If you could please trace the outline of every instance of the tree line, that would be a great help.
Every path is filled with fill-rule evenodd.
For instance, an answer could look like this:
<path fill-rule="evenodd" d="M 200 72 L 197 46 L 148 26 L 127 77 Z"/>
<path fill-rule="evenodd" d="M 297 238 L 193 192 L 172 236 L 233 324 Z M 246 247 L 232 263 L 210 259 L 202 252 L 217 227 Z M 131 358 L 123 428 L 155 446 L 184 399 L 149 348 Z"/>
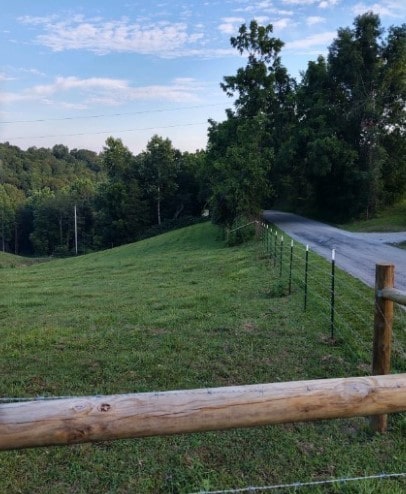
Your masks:
<path fill-rule="evenodd" d="M 281 61 L 282 41 L 272 36 L 272 25 L 260 26 L 255 21 L 240 27 L 238 35 L 230 39 L 232 46 L 247 57 L 247 63 L 232 76 L 225 77 L 221 87 L 231 97 L 235 98 L 234 108 L 227 111 L 227 120 L 210 124 L 207 157 L 211 172 L 213 214 L 218 222 L 227 224 L 238 214 L 253 214 L 261 208 L 273 206 L 313 215 L 332 221 L 342 221 L 358 217 L 370 218 L 382 208 L 402 198 L 406 188 L 406 25 L 390 27 L 385 37 L 378 15 L 367 13 L 356 18 L 352 28 L 340 28 L 325 57 L 319 56 L 316 61 L 310 61 L 299 82 L 291 77 Z"/>
<path fill-rule="evenodd" d="M 173 147 L 171 141 L 155 135 L 150 140 L 145 151 L 135 157 L 120 139 L 109 137 L 102 152 L 98 154 L 84 149 L 69 150 L 65 145 L 56 145 L 52 149 L 40 148 L 30 148 L 24 151 L 8 143 L 0 144 L 0 234 L 2 250 L 24 255 L 69 255 L 75 252 L 75 208 L 79 253 L 108 248 L 134 241 L 146 235 L 153 226 L 158 232 L 200 217 L 206 200 L 200 193 L 199 172 L 204 152 L 183 153 Z"/>
<path fill-rule="evenodd" d="M 101 153 L 55 145 L 52 149 L 30 148 L 24 151 L 7 143 L 0 144 L 0 246 L 3 251 L 34 255 L 67 255 L 74 252 L 74 223 L 73 208 L 76 207 L 80 251 L 87 252 L 131 242 L 156 231 L 183 224 L 191 218 L 199 218 L 207 206 L 215 223 L 229 227 L 238 216 L 254 216 L 263 208 L 277 207 L 334 221 L 373 216 L 385 205 L 389 205 L 404 197 L 406 186 L 406 24 L 390 27 L 385 36 L 378 15 L 367 13 L 356 18 L 351 28 L 340 28 L 326 56 L 310 62 L 298 81 L 291 77 L 281 61 L 282 40 L 274 37 L 272 25 L 261 26 L 255 21 L 241 26 L 237 35 L 230 40 L 233 47 L 247 58 L 246 65 L 231 76 L 225 76 L 220 86 L 234 101 L 233 108 L 226 111 L 226 119 L 220 123 L 210 120 L 207 149 L 193 153 L 181 152 L 167 139 L 154 135 L 140 154 L 134 156 L 119 138 L 109 137 Z"/>

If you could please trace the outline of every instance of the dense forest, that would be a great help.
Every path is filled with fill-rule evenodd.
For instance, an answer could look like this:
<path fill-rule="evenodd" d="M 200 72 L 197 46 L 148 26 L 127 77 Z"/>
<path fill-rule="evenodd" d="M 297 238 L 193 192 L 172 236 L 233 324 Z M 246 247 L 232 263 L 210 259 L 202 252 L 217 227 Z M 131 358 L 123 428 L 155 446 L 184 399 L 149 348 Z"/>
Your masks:
<path fill-rule="evenodd" d="M 65 145 L 55 145 L 52 149 L 30 148 L 24 151 L 7 143 L 0 145 L 0 234 L 2 250 L 25 255 L 68 255 L 76 252 L 75 231 L 75 210 L 77 230 L 77 245 L 79 253 L 116 246 L 133 241 L 153 233 L 184 224 L 194 218 L 200 218 L 207 199 L 200 192 L 205 189 L 199 182 L 205 152 L 183 153 L 173 147 L 170 141 L 155 135 L 150 140 L 145 151 L 135 157 L 119 138 L 108 137 L 102 153 L 98 154 L 88 150 L 78 149 L 69 150 Z"/>
<path fill-rule="evenodd" d="M 229 227 L 237 217 L 256 215 L 261 208 L 277 207 L 333 221 L 372 217 L 383 207 L 403 198 L 406 190 L 406 24 L 392 27 L 384 34 L 378 15 L 368 13 L 356 18 L 352 28 L 340 28 L 326 56 L 310 62 L 298 81 L 292 78 L 281 62 L 282 41 L 272 36 L 272 25 L 260 26 L 254 21 L 241 27 L 230 43 L 239 53 L 247 55 L 247 63 L 233 75 L 224 77 L 221 87 L 234 101 L 234 109 L 229 109 L 223 122 L 210 121 L 207 149 L 186 154 L 174 148 L 170 140 L 154 135 L 140 154 L 134 156 L 119 138 L 109 137 L 102 152 L 98 154 L 84 149 L 70 149 L 59 144 L 50 149 L 32 147 L 24 151 L 8 143 L 0 144 L 0 234 L 2 250 L 27 255 L 69 255 L 75 253 L 74 211 L 76 211 L 79 253 L 120 245 L 201 217 L 203 210 L 208 208 L 215 223 Z"/>

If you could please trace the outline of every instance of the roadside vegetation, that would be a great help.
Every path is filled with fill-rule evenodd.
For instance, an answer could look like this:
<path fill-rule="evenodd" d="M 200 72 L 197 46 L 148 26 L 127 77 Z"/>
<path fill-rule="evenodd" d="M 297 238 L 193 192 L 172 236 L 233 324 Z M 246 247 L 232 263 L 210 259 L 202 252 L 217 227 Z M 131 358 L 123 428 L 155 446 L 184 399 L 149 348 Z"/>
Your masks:
<path fill-rule="evenodd" d="M 340 225 L 340 227 L 350 231 L 367 232 L 389 232 L 406 231 L 406 198 L 392 206 L 385 208 L 377 214 L 375 218 L 367 220 L 353 222 Z"/>
<path fill-rule="evenodd" d="M 0 397 L 21 397 L 105 394 L 208 387 L 370 374 L 369 348 L 372 332 L 369 320 L 371 307 L 364 304 L 373 297 L 372 290 L 340 272 L 340 280 L 353 304 L 345 313 L 346 321 L 353 322 L 357 337 L 342 344 L 343 335 L 332 345 L 325 311 L 309 300 L 308 310 L 304 314 L 302 290 L 296 285 L 289 297 L 278 276 L 278 271 L 264 254 L 263 244 L 257 239 L 226 249 L 221 230 L 208 222 L 125 246 L 76 258 L 58 260 L 17 269 L 5 267 L 1 273 L 2 313 L 0 361 Z M 390 417 L 390 430 L 385 436 L 370 433 L 367 419 L 360 418 L 186 435 L 5 452 L 0 453 L 1 489 L 9 493 L 79 493 L 98 492 L 179 493 L 284 483 L 404 471 L 406 418 L 403 413 Z M 314 493 L 353 492 L 400 494 L 406 489 L 405 479 L 367 481 L 301 490 Z M 405 362 L 398 358 L 395 371 L 404 371 Z M 369 322 L 363 326 L 357 313 Z"/>

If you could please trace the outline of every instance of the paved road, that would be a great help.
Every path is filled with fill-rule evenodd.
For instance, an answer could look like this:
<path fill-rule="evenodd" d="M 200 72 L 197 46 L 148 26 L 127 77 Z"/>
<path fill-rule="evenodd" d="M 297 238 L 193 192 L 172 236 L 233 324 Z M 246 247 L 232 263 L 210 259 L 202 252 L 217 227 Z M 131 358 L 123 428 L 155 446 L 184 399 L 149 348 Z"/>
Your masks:
<path fill-rule="evenodd" d="M 382 262 L 389 262 L 395 265 L 395 287 L 406 292 L 406 251 L 387 244 L 406 241 L 406 232 L 388 233 L 352 233 L 296 215 L 278 211 L 270 210 L 263 213 L 264 218 L 271 223 L 276 225 L 294 239 L 303 244 L 308 244 L 311 249 L 327 259 L 331 259 L 331 250 L 336 248 L 336 265 L 370 286 L 374 286 L 375 278 L 375 264 Z"/>

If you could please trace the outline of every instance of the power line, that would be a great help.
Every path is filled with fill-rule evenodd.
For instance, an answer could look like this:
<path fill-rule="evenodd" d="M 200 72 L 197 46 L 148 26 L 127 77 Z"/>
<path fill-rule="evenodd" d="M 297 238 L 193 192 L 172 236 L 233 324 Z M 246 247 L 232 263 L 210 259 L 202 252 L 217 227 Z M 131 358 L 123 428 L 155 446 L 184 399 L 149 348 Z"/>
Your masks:
<path fill-rule="evenodd" d="M 1 124 L 31 123 L 35 123 L 55 121 L 63 121 L 85 119 L 92 119 L 108 117 L 114 117 L 155 113 L 173 112 L 178 111 L 193 109 L 205 108 L 219 106 L 224 106 L 224 103 L 213 103 L 215 104 L 202 105 L 198 105 L 186 107 L 181 107 L 169 109 L 158 109 L 119 113 L 107 114 L 86 115 L 82 116 L 72 116 L 56 118 L 47 118 L 27 120 L 2 121 Z"/>
<path fill-rule="evenodd" d="M 64 137 L 72 137 L 81 136 L 115 134 L 148 130 L 165 129 L 180 127 L 196 126 L 201 125 L 207 125 L 207 121 L 201 122 L 181 124 L 177 124 L 165 126 L 158 126 L 141 128 L 118 130 L 111 131 L 89 132 L 66 134 L 43 135 L 39 136 L 25 136 L 9 137 L 10 140 L 31 139 L 57 138 Z"/>

